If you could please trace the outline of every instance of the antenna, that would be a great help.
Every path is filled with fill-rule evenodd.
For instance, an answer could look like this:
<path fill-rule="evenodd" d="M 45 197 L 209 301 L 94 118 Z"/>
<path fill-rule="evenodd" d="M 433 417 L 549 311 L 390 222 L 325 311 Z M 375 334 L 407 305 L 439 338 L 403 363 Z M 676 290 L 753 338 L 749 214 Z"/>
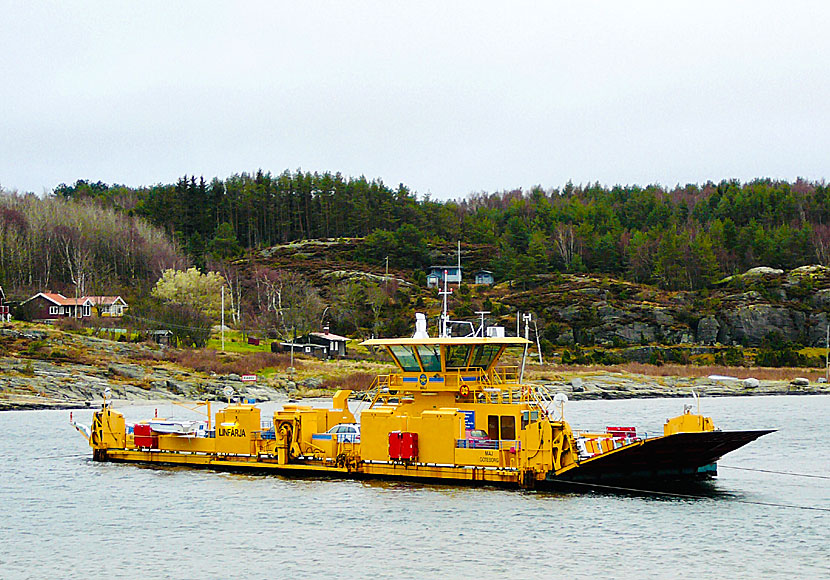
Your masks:
<path fill-rule="evenodd" d="M 486 331 L 485 316 L 491 312 L 487 311 L 476 311 L 475 314 L 480 315 L 481 321 L 480 327 L 479 327 L 478 331 L 474 332 L 474 336 L 478 336 L 479 332 L 481 337 L 486 337 Z"/>
<path fill-rule="evenodd" d="M 437 293 L 443 297 L 443 308 L 439 323 L 439 338 L 446 338 L 449 336 L 448 331 L 448 326 L 449 318 L 448 313 L 447 296 L 452 294 L 452 290 L 447 290 L 447 284 L 448 272 L 445 268 L 444 273 L 444 290 Z"/>
<path fill-rule="evenodd" d="M 522 356 L 520 376 L 519 382 L 523 384 L 523 379 L 525 367 L 526 360 L 528 352 L 528 344 L 526 341 L 524 348 Z M 529 323 L 531 316 L 530 314 L 522 314 L 522 319 L 525 323 L 525 339 L 528 340 L 529 334 Z M 518 330 L 518 324 L 519 322 L 517 318 L 517 332 Z"/>

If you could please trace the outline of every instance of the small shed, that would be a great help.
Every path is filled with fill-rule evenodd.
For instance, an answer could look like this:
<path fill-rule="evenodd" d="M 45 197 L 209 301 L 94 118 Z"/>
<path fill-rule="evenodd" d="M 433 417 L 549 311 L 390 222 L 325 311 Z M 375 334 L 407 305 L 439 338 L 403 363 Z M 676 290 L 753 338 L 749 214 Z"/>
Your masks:
<path fill-rule="evenodd" d="M 491 285 L 494 283 L 494 279 L 493 272 L 488 270 L 478 270 L 474 275 L 474 283 L 478 285 Z"/>
<path fill-rule="evenodd" d="M 443 283 L 445 275 L 447 283 L 455 283 L 460 284 L 462 280 L 462 269 L 459 265 L 451 266 L 444 266 L 438 265 L 436 266 L 430 266 L 428 274 L 428 284 L 430 276 L 437 276 L 439 283 Z"/>
<path fill-rule="evenodd" d="M 327 357 L 341 357 L 346 355 L 346 345 L 349 338 L 330 333 L 328 328 L 324 328 L 324 332 L 312 332 L 307 335 L 307 342 L 313 344 L 326 347 L 327 351 Z"/>
<path fill-rule="evenodd" d="M 271 342 L 271 352 L 279 352 L 301 354 L 313 356 L 322 359 L 327 358 L 327 350 L 325 346 L 315 344 L 306 342 L 300 342 L 302 338 L 298 338 L 298 342 Z"/>
<path fill-rule="evenodd" d="M 175 342 L 174 336 L 172 331 L 167 329 L 163 329 L 161 330 L 155 330 L 150 333 L 153 341 L 158 344 L 164 346 L 169 346 Z"/>
<path fill-rule="evenodd" d="M 346 346 L 348 338 L 330 333 L 326 327 L 323 332 L 312 332 L 300 337 L 297 337 L 294 342 L 287 341 L 278 343 L 274 342 L 271 347 L 272 352 L 291 352 L 292 348 L 295 353 L 312 355 L 321 358 L 341 357 L 346 355 Z"/>

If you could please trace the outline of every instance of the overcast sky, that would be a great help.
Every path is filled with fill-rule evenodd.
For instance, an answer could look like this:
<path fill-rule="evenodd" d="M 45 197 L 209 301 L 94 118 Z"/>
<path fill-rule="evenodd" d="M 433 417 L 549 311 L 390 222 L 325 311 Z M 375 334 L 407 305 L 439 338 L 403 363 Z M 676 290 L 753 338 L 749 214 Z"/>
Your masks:
<path fill-rule="evenodd" d="M 830 2 L 632 2 L 457 2 L 334 1 L 330 2 L 49 2 L 0 0 L 0 188 L 40 193 L 81 178 L 135 186 L 173 182 L 184 174 L 225 177 L 242 171 L 298 169 L 380 178 L 391 187 L 403 182 L 418 194 L 440 199 L 460 198 L 474 192 L 580 183 L 673 185 L 734 178 L 825 179 L 830 141 Z"/>

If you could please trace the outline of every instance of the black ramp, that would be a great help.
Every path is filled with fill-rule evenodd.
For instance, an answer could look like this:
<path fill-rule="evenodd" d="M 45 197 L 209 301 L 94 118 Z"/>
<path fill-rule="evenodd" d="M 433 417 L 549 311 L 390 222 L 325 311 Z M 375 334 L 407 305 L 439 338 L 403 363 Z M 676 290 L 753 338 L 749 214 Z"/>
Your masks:
<path fill-rule="evenodd" d="M 556 477 L 555 479 L 574 480 L 595 480 L 626 479 L 640 477 L 676 476 L 696 474 L 698 468 L 712 464 L 726 454 L 747 444 L 754 440 L 776 430 L 755 430 L 751 431 L 716 431 L 674 434 L 669 436 L 646 440 L 640 445 L 634 445 L 602 454 L 581 462 L 579 466 Z"/>

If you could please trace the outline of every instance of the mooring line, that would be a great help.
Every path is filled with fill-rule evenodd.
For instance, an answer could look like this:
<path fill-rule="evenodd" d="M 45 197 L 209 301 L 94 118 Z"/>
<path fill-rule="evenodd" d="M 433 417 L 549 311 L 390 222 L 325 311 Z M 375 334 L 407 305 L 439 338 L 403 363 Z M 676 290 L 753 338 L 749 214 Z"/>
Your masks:
<path fill-rule="evenodd" d="M 687 499 L 717 499 L 708 496 L 676 493 L 653 490 L 640 489 L 583 482 L 571 481 L 566 481 L 562 483 L 570 485 L 579 485 L 617 491 L 622 491 L 635 493 L 648 494 Z M 830 512 L 830 507 L 807 506 L 790 504 L 784 504 L 769 502 L 763 502 L 730 497 L 729 501 L 746 504 L 785 508 Z"/>
<path fill-rule="evenodd" d="M 755 468 L 743 467 L 726 465 L 718 464 L 718 468 L 726 468 L 740 470 L 751 471 L 775 474 L 794 476 L 830 480 L 830 476 L 827 476 L 815 474 L 808 474 L 792 472 L 779 471 Z"/>
<path fill-rule="evenodd" d="M 85 457 L 89 454 L 85 453 L 81 453 L 79 454 L 65 455 L 47 456 L 43 456 L 30 458 L 35 460 L 44 459 L 51 459 L 68 458 L 72 458 Z"/>

